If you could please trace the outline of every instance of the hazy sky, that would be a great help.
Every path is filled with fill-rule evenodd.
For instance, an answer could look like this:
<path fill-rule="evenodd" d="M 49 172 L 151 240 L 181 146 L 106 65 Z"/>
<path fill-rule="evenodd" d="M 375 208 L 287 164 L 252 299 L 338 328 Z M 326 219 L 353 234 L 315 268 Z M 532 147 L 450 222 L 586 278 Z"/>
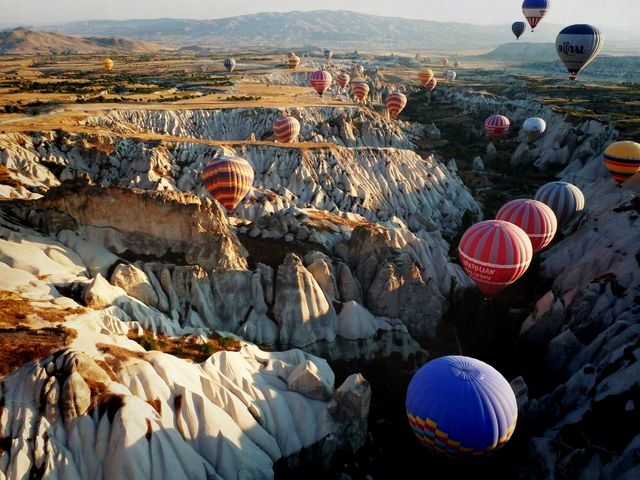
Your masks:
<path fill-rule="evenodd" d="M 104 19 L 158 18 L 163 17 L 205 19 L 217 18 L 266 11 L 310 10 L 318 9 L 346 9 L 379 15 L 485 24 L 498 24 L 509 23 L 521 18 L 521 0 L 325 0 L 312 2 L 285 0 L 66 0 L 0 0 L 0 23 L 50 23 L 73 20 Z M 551 0 L 551 8 L 546 20 L 551 23 L 563 24 L 576 23 L 592 23 L 601 27 L 627 27 L 640 22 L 640 0 Z"/>

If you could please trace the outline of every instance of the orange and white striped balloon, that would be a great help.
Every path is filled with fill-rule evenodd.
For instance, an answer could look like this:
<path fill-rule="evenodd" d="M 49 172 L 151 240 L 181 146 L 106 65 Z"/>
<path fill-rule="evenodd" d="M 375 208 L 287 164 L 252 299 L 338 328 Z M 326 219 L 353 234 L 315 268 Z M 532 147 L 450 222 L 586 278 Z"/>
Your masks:
<path fill-rule="evenodd" d="M 531 241 L 524 230 L 512 223 L 500 220 L 488 220 L 476 224 L 469 228 L 462 236 L 458 249 L 460 260 L 465 271 L 476 284 L 485 297 L 493 296 L 520 278 L 528 268 L 532 259 L 533 251 Z"/>
<path fill-rule="evenodd" d="M 369 86 L 366 82 L 362 81 L 353 81 L 351 84 L 351 88 L 354 94 L 360 101 L 364 101 L 368 94 L 370 90 Z"/>
<path fill-rule="evenodd" d="M 434 76 L 425 86 L 426 89 L 430 92 L 431 92 L 436 88 L 437 84 L 438 83 L 436 78 Z"/>
<path fill-rule="evenodd" d="M 202 177 L 204 185 L 208 192 L 229 211 L 233 211 L 251 189 L 254 178 L 254 172 L 252 166 L 246 160 L 236 156 L 224 156 L 213 160 L 204 166 Z"/>
<path fill-rule="evenodd" d="M 555 214 L 552 209 L 540 201 L 528 199 L 517 199 L 509 202 L 501 207 L 496 216 L 496 220 L 503 220 L 514 224 L 523 229 L 527 234 L 532 244 L 534 254 L 546 247 L 553 239 L 557 230 L 557 222 Z"/>
<path fill-rule="evenodd" d="M 336 77 L 336 81 L 340 87 L 345 88 L 346 88 L 350 81 L 350 77 L 347 73 L 343 72 L 340 72 Z"/>
<path fill-rule="evenodd" d="M 386 101 L 386 105 L 392 118 L 396 118 L 399 114 L 405 107 L 407 103 L 407 98 L 404 94 L 397 92 L 393 92 L 387 96 Z"/>
<path fill-rule="evenodd" d="M 332 82 L 332 77 L 330 73 L 324 70 L 318 70 L 310 74 L 310 82 L 312 86 L 321 97 L 330 86 Z"/>
<path fill-rule="evenodd" d="M 273 124 L 274 133 L 279 142 L 286 143 L 290 143 L 295 141 L 300 131 L 300 123 L 296 118 L 289 116 L 280 116 Z"/>

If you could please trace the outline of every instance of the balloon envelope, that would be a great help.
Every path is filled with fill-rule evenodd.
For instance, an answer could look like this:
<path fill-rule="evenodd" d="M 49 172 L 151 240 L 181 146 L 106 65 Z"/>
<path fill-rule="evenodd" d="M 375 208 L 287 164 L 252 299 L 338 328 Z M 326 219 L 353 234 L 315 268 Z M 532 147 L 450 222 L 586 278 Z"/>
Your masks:
<path fill-rule="evenodd" d="M 300 63 L 300 59 L 297 55 L 293 54 L 295 55 L 289 56 L 288 61 L 288 65 L 292 68 L 294 69 L 298 67 Z"/>
<path fill-rule="evenodd" d="M 340 87 L 344 88 L 348 85 L 350 81 L 350 77 L 347 73 L 343 72 L 340 72 L 336 77 L 336 81 Z"/>
<path fill-rule="evenodd" d="M 411 428 L 421 443 L 436 453 L 459 458 L 469 458 L 490 453 L 502 447 L 511 437 L 516 426 L 518 411 L 515 395 L 506 379 L 494 368 L 482 361 L 464 356 L 444 356 L 431 361 L 422 366 L 412 379 L 407 390 L 406 403 L 406 411 Z"/>
<path fill-rule="evenodd" d="M 434 77 L 433 77 L 426 83 L 425 87 L 429 92 L 433 91 L 436 88 L 437 84 L 438 83 L 436 78 Z"/>
<path fill-rule="evenodd" d="M 603 37 L 601 33 L 597 28 L 590 25 L 580 24 L 576 24 L 564 28 L 558 35 L 556 39 L 556 47 L 558 55 L 570 73 L 570 78 L 574 80 L 579 72 L 583 69 L 595 58 L 602 48 L 603 44 Z"/>
<path fill-rule="evenodd" d="M 226 58 L 224 61 L 224 66 L 228 73 L 232 73 L 236 66 L 236 62 L 234 58 Z"/>
<path fill-rule="evenodd" d="M 500 220 L 490 220 L 477 223 L 468 229 L 462 236 L 458 249 L 460 260 L 465 271 L 476 284 L 485 297 L 493 296 L 520 278 L 528 268 L 533 254 L 531 241 L 525 232 L 519 227 L 511 223 Z"/>
<path fill-rule="evenodd" d="M 492 115 L 485 120 L 484 126 L 486 133 L 490 135 L 492 139 L 496 140 L 500 138 L 506 134 L 510 126 L 510 122 L 508 118 L 504 116 L 500 115 Z"/>
<path fill-rule="evenodd" d="M 512 31 L 518 40 L 520 37 L 524 32 L 526 28 L 526 24 L 524 22 L 518 21 L 519 22 L 514 22 L 512 25 Z"/>
<path fill-rule="evenodd" d="M 450 82 L 451 82 L 455 79 L 457 75 L 455 71 L 451 70 L 445 70 L 444 72 L 446 80 Z"/>
<path fill-rule="evenodd" d="M 310 81 L 312 86 L 321 97 L 324 93 L 330 86 L 332 82 L 332 77 L 330 73 L 324 70 L 318 70 L 310 74 Z"/>
<path fill-rule="evenodd" d="M 539 201 L 527 199 L 517 199 L 508 202 L 500 208 L 496 216 L 496 220 L 503 220 L 511 223 L 523 229 L 531 241 L 534 254 L 547 246 L 553 239 L 556 233 L 557 227 L 557 221 L 553 210 L 545 204 Z"/>
<path fill-rule="evenodd" d="M 208 192 L 229 211 L 233 211 L 250 190 L 254 179 L 254 172 L 252 166 L 245 160 L 239 157 L 233 156 L 225 156 L 213 160 L 204 167 L 202 175 L 204 185 Z"/>
<path fill-rule="evenodd" d="M 300 123 L 296 118 L 289 116 L 282 116 L 274 121 L 273 126 L 275 136 L 281 143 L 290 143 L 295 141 L 300 131 Z"/>
<path fill-rule="evenodd" d="M 103 58 L 103 66 L 104 70 L 108 72 L 108 71 L 112 70 L 114 64 L 113 60 L 109 58 L 105 58 L 104 60 Z"/>
<path fill-rule="evenodd" d="M 616 182 L 621 184 L 640 171 L 640 144 L 632 141 L 622 141 L 611 144 L 607 147 L 604 153 L 604 160 L 605 166 L 609 171 Z"/>
<path fill-rule="evenodd" d="M 585 203 L 584 195 L 578 187 L 570 183 L 561 181 L 546 183 L 538 189 L 535 195 L 535 199 L 544 203 L 554 211 L 557 220 L 558 228 L 562 228 L 572 219 L 575 214 L 584 209 Z"/>
<path fill-rule="evenodd" d="M 323 51 L 324 58 L 328 60 L 329 60 L 332 58 L 333 54 L 332 50 L 326 49 Z"/>
<path fill-rule="evenodd" d="M 392 118 L 396 118 L 399 114 L 405 107 L 407 103 L 407 98 L 404 94 L 397 92 L 393 92 L 387 96 L 386 101 L 386 105 L 389 111 Z"/>
<path fill-rule="evenodd" d="M 536 117 L 531 117 L 526 120 L 523 124 L 523 129 L 525 133 L 532 134 L 530 133 L 537 134 L 542 134 L 546 129 L 546 122 L 542 118 Z"/>
<path fill-rule="evenodd" d="M 420 71 L 418 76 L 420 81 L 423 86 L 427 86 L 428 82 L 432 79 L 434 78 L 434 74 L 432 70 L 430 69 L 427 69 Z"/>
<path fill-rule="evenodd" d="M 529 23 L 533 31 L 538 24 L 541 20 L 546 14 L 548 10 L 549 6 L 549 0 L 524 0 L 522 6 L 522 10 L 525 17 Z"/>
<path fill-rule="evenodd" d="M 351 88 L 354 94 L 358 99 L 358 100 L 363 101 L 367 96 L 370 90 L 369 86 L 366 82 L 362 81 L 353 81 L 351 84 Z"/>

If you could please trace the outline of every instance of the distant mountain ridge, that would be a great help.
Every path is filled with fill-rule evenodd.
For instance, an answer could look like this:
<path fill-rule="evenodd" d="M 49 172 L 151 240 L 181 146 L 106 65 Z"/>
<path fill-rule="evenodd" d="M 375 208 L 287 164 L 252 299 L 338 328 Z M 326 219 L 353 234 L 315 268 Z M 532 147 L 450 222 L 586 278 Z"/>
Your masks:
<path fill-rule="evenodd" d="M 277 45 L 281 46 L 322 45 L 330 48 L 361 49 L 433 50 L 442 49 L 491 48 L 514 39 L 509 25 L 488 26 L 377 16 L 348 11 L 317 10 L 313 11 L 271 12 L 208 20 L 163 19 L 114 21 L 107 20 L 76 22 L 41 27 L 45 29 L 68 35 L 90 35 L 110 36 L 114 35 L 179 46 L 200 45 L 230 47 L 263 45 L 270 46 Z M 559 26 L 542 23 L 536 31 L 536 40 L 552 41 L 559 30 Z"/>
<path fill-rule="evenodd" d="M 82 38 L 41 31 L 33 31 L 20 27 L 10 30 L 0 31 L 0 54 L 6 55 L 11 54 L 15 55 L 32 54 L 82 54 L 93 53 L 110 54 L 139 53 L 159 50 L 160 46 L 144 42 L 115 37 L 96 37 Z"/>
<path fill-rule="evenodd" d="M 536 43 L 517 41 L 519 42 L 512 42 L 499 46 L 490 52 L 476 57 L 487 60 L 506 61 L 522 63 L 553 61 L 558 60 L 554 43 Z"/>

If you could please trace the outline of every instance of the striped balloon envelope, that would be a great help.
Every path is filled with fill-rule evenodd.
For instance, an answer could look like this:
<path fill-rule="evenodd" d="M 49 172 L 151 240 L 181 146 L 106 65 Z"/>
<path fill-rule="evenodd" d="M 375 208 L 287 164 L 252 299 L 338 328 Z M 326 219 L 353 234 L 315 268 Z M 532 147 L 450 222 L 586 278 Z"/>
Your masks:
<path fill-rule="evenodd" d="M 523 34 L 526 29 L 526 25 L 525 23 L 521 21 L 517 21 L 512 24 L 512 31 L 518 40 L 519 40 L 520 36 Z"/>
<path fill-rule="evenodd" d="M 421 84 L 426 87 L 429 81 L 434 78 L 434 74 L 432 70 L 430 69 L 426 69 L 419 72 L 418 77 L 420 81 Z"/>
<path fill-rule="evenodd" d="M 366 82 L 362 81 L 356 81 L 351 82 L 351 88 L 354 94 L 360 101 L 364 101 L 368 94 L 370 90 L 369 86 Z"/>
<path fill-rule="evenodd" d="M 604 162 L 605 166 L 609 171 L 616 182 L 621 184 L 640 171 L 640 144 L 632 141 L 621 141 L 613 144 L 607 147 L 604 153 Z"/>
<path fill-rule="evenodd" d="M 535 199 L 546 204 L 554 211 L 557 220 L 558 228 L 562 228 L 580 211 L 584 209 L 585 203 L 584 196 L 580 189 L 571 183 L 561 181 L 557 181 L 546 184 L 539 188 L 535 195 Z"/>
<path fill-rule="evenodd" d="M 312 86 L 321 97 L 330 86 L 332 82 L 332 77 L 330 73 L 324 70 L 318 70 L 310 74 L 310 82 Z"/>
<path fill-rule="evenodd" d="M 386 105 L 392 118 L 396 118 L 399 114 L 405 107 L 407 103 L 407 98 L 404 94 L 397 92 L 393 92 L 387 96 L 386 101 Z"/>
<path fill-rule="evenodd" d="M 236 62 L 234 58 L 226 58 L 224 61 L 224 66 L 228 73 L 232 73 L 234 70 L 236 66 Z"/>
<path fill-rule="evenodd" d="M 524 15 L 531 27 L 533 32 L 538 24 L 546 14 L 548 10 L 549 6 L 549 0 L 524 0 L 522 6 L 522 10 Z"/>
<path fill-rule="evenodd" d="M 407 389 L 406 402 L 406 410 L 409 423 L 415 435 L 422 444 L 434 452 L 451 458 L 468 459 L 492 453 L 506 444 L 511 437 L 516 427 L 518 412 L 516 397 L 509 383 L 496 369 L 484 362 L 470 357 L 453 355 L 436 358 L 423 365 L 413 377 Z"/>
<path fill-rule="evenodd" d="M 282 116 L 274 121 L 273 126 L 275 135 L 279 142 L 286 143 L 290 143 L 296 140 L 300 130 L 300 123 L 296 118 L 289 116 Z"/>
<path fill-rule="evenodd" d="M 426 89 L 430 92 L 431 92 L 436 88 L 437 84 L 438 83 L 436 78 L 434 77 L 429 80 L 425 86 Z"/>
<path fill-rule="evenodd" d="M 514 224 L 523 229 L 531 241 L 534 254 L 546 247 L 553 239 L 556 233 L 557 227 L 557 222 L 555 214 L 547 205 L 537 200 L 523 199 L 517 199 L 509 202 L 501 207 L 496 216 L 496 220 L 503 220 Z"/>
<path fill-rule="evenodd" d="M 340 87 L 345 88 L 346 88 L 350 81 L 350 77 L 347 73 L 343 72 L 340 72 L 336 77 L 336 81 Z"/>
<path fill-rule="evenodd" d="M 486 133 L 490 135 L 492 139 L 496 140 L 500 138 L 506 134 L 510 126 L 510 122 L 508 118 L 504 116 L 500 115 L 492 115 L 485 120 L 484 128 Z"/>
<path fill-rule="evenodd" d="M 485 297 L 493 296 L 520 278 L 529 267 L 533 254 L 531 241 L 525 232 L 519 227 L 511 223 L 500 220 L 488 220 L 476 224 L 469 228 L 462 236 L 458 249 L 460 260 L 465 271 L 476 284 Z"/>
<path fill-rule="evenodd" d="M 252 166 L 245 160 L 236 156 L 224 156 L 213 160 L 206 164 L 203 170 L 202 177 L 204 185 L 208 192 L 230 212 L 234 210 L 251 189 L 254 178 L 254 172 Z"/>
<path fill-rule="evenodd" d="M 294 54 L 294 55 L 289 57 L 288 59 L 288 63 L 289 67 L 295 69 L 299 66 L 300 62 L 301 62 L 299 57 L 298 56 Z"/>

